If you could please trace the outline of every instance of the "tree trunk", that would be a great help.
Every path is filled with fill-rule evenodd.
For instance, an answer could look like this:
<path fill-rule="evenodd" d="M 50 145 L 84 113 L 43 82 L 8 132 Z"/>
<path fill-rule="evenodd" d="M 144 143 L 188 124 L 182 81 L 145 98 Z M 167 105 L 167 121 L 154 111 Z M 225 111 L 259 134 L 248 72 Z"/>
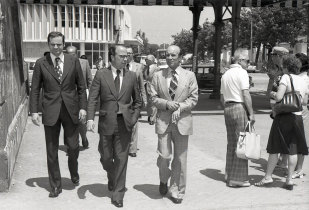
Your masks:
<path fill-rule="evenodd" d="M 261 47 L 261 43 L 259 43 L 256 54 L 255 63 L 255 65 L 257 65 L 259 57 Z"/>

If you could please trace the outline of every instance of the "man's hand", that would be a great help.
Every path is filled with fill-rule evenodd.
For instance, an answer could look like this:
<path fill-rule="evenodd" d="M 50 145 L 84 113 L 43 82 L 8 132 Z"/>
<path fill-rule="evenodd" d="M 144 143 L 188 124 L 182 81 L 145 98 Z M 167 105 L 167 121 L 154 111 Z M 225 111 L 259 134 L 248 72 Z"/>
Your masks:
<path fill-rule="evenodd" d="M 96 132 L 94 131 L 95 125 L 95 124 L 93 120 L 88 120 L 87 123 L 87 131 L 89 131 Z"/>
<path fill-rule="evenodd" d="M 40 126 L 40 121 L 39 114 L 37 113 L 32 113 L 32 121 L 35 125 Z"/>
<path fill-rule="evenodd" d="M 178 102 L 172 101 L 168 101 L 167 104 L 167 109 L 173 111 L 173 112 L 177 110 L 180 106 Z"/>
<path fill-rule="evenodd" d="M 176 124 L 180 116 L 180 108 L 177 109 L 177 110 L 172 113 L 172 123 L 175 123 Z"/>
<path fill-rule="evenodd" d="M 251 124 L 251 126 L 253 126 L 255 122 L 255 118 L 254 114 L 250 115 L 249 116 L 249 120 Z"/>
<path fill-rule="evenodd" d="M 144 107 L 147 107 L 147 102 L 143 102 Z"/>
<path fill-rule="evenodd" d="M 79 119 L 81 122 L 85 122 L 86 118 L 86 111 L 82 109 L 79 111 Z"/>

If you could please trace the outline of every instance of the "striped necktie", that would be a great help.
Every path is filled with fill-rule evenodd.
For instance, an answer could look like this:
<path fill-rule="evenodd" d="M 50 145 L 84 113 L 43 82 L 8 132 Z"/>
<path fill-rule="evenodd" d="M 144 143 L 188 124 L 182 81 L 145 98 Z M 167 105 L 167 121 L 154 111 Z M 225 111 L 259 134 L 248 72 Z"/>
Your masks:
<path fill-rule="evenodd" d="M 169 93 L 172 99 L 173 101 L 174 99 L 176 90 L 178 85 L 178 81 L 176 77 L 176 73 L 177 74 L 175 70 L 170 73 L 172 73 L 172 77 L 170 82 Z"/>
<path fill-rule="evenodd" d="M 62 73 L 60 65 L 60 58 L 58 57 L 56 58 L 55 59 L 55 63 L 56 65 L 54 69 L 56 73 L 58 78 L 60 81 L 61 84 L 62 77 Z"/>

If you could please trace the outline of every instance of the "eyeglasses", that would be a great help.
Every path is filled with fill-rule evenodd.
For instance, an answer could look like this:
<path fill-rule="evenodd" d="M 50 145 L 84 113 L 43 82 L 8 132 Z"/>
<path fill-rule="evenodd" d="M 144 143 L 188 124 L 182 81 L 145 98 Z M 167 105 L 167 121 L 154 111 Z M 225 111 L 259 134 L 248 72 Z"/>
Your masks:
<path fill-rule="evenodd" d="M 251 60 L 244 59 L 240 59 L 238 60 L 243 61 L 247 63 L 247 65 L 250 61 Z"/>

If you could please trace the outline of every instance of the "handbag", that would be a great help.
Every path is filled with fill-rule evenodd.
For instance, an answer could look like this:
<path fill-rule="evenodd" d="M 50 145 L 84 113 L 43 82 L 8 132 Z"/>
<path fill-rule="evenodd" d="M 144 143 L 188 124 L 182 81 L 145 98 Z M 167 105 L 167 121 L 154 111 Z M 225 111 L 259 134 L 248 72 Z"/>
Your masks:
<path fill-rule="evenodd" d="M 292 79 L 291 75 L 289 75 L 291 84 L 291 87 L 292 91 L 290 92 L 285 93 L 281 101 L 276 103 L 274 107 L 274 110 L 276 114 L 288 113 L 302 111 L 302 98 L 299 91 L 295 91 L 293 83 L 293 79 Z"/>
<path fill-rule="evenodd" d="M 254 132 L 253 132 L 252 128 L 254 129 L 253 125 L 252 127 L 250 122 L 249 120 L 243 132 L 240 132 L 237 144 L 236 150 L 236 154 L 238 158 L 245 159 L 251 159 L 256 160 L 260 159 L 261 153 L 260 139 L 260 135 L 259 135 Z M 248 132 L 247 130 L 248 127 Z"/>

